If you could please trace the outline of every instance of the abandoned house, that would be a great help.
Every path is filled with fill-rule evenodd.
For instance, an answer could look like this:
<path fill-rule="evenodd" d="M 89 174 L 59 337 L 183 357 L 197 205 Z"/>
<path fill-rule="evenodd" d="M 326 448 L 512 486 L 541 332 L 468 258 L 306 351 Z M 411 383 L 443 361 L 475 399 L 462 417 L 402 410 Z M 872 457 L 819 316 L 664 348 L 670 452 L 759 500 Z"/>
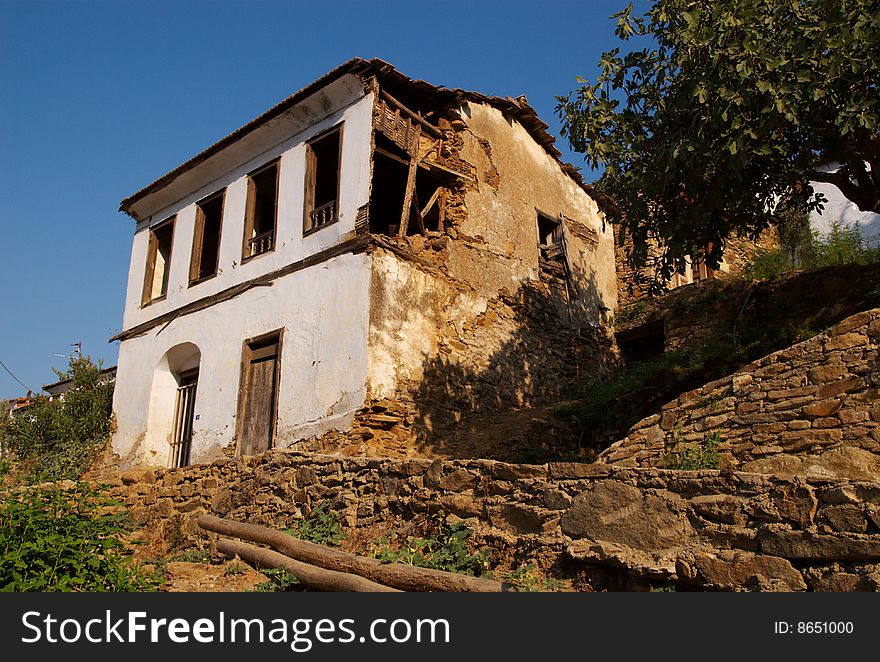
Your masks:
<path fill-rule="evenodd" d="M 554 394 L 611 360 L 604 320 L 615 308 L 617 298 L 613 239 L 577 170 L 562 162 L 545 125 L 524 98 L 498 98 L 410 79 L 382 60 L 353 58 L 120 203 L 120 209 L 136 220 L 122 331 L 111 339 L 120 341 L 114 408 L 117 420 L 112 447 L 121 464 L 181 466 L 231 455 L 253 455 L 271 447 L 286 448 L 334 430 L 379 438 L 386 432 L 427 438 L 480 408 L 525 405 Z"/>

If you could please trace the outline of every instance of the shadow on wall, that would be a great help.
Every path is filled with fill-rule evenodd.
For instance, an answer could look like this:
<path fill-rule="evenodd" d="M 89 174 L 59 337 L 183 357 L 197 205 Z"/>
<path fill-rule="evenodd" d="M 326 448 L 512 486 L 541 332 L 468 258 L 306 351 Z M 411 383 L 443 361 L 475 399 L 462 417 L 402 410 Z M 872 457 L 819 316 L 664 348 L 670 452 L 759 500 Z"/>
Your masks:
<path fill-rule="evenodd" d="M 564 282 L 528 282 L 512 296 L 505 292 L 490 302 L 484 314 L 459 326 L 457 337 L 440 337 L 438 353 L 422 363 L 423 379 L 410 393 L 416 413 L 413 428 L 420 447 L 431 454 L 452 457 L 477 457 L 515 461 L 539 461 L 546 457 L 576 454 L 579 440 L 569 427 L 553 419 L 551 405 L 575 396 L 580 385 L 589 378 L 609 371 L 618 363 L 611 336 L 604 331 L 605 308 L 597 288 L 594 273 L 574 292 L 569 284 L 570 303 Z"/>

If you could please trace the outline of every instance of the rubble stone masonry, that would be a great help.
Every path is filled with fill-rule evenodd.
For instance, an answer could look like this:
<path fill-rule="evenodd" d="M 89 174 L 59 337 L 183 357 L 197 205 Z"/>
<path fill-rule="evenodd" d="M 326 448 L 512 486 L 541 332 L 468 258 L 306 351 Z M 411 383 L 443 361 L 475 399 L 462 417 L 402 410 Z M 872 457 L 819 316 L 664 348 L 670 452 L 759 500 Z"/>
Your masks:
<path fill-rule="evenodd" d="M 261 456 L 177 469 L 133 469 L 114 479 L 113 493 L 126 503 L 135 519 L 155 529 L 177 522 L 177 538 L 188 544 L 208 545 L 212 535 L 198 529 L 195 518 L 204 513 L 282 528 L 319 505 L 328 505 L 351 532 L 382 523 L 401 531 L 408 521 L 438 510 L 468 520 L 478 546 L 516 558 L 541 558 L 545 569 L 566 567 L 595 587 L 600 577 L 617 576 L 621 586 L 646 588 L 658 582 L 673 582 L 680 588 L 727 590 L 879 590 L 880 578 L 880 482 L 825 478 L 781 477 L 725 471 L 681 471 L 568 463 L 516 465 L 486 460 L 443 461 L 352 458 L 271 450 Z"/>
<path fill-rule="evenodd" d="M 710 434 L 720 438 L 723 465 L 750 472 L 880 480 L 880 366 L 877 359 L 880 340 L 880 308 L 846 318 L 822 334 L 751 363 L 738 372 L 680 396 L 631 428 L 627 436 L 604 451 L 598 462 L 627 466 L 661 466 L 664 455 L 681 443 L 701 444 Z"/>

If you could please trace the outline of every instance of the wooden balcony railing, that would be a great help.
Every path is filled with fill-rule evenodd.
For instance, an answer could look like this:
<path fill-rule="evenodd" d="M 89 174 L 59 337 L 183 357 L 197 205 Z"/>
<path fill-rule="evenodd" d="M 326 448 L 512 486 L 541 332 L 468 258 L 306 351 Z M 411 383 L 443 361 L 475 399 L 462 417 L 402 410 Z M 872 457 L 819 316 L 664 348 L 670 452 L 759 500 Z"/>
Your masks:
<path fill-rule="evenodd" d="M 327 224 L 331 223 L 337 220 L 337 206 L 336 199 L 316 208 L 310 212 L 310 220 L 309 229 L 315 229 Z"/>
<path fill-rule="evenodd" d="M 274 246 L 274 230 L 270 230 L 254 237 L 248 241 L 248 257 L 252 257 L 272 250 Z"/>

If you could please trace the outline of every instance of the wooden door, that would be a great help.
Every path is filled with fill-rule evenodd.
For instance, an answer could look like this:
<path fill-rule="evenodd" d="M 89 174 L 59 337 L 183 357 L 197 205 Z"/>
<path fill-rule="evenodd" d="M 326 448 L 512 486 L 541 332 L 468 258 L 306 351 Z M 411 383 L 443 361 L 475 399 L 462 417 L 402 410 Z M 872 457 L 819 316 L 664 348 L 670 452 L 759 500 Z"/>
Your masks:
<path fill-rule="evenodd" d="M 237 431 L 238 443 L 238 455 L 256 455 L 272 447 L 275 431 L 277 390 L 279 377 L 280 336 L 277 332 L 269 337 L 248 341 L 244 349 L 242 383 L 240 391 Z"/>

